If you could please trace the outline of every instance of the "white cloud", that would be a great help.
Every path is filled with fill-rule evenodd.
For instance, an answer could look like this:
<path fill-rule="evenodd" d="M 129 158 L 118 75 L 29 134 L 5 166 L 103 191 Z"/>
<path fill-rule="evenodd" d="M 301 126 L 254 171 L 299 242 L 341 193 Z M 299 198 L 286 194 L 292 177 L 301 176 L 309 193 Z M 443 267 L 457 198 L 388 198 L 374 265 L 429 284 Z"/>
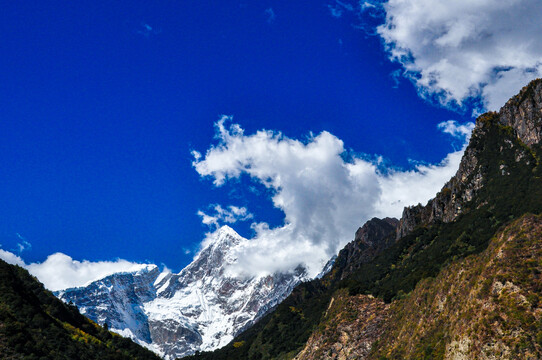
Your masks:
<path fill-rule="evenodd" d="M 279 270 L 291 270 L 301 262 L 305 264 L 312 275 L 316 275 L 327 260 L 353 238 L 354 231 L 364 222 L 374 216 L 400 216 L 404 206 L 426 201 L 437 193 L 444 184 L 457 170 L 462 151 L 452 153 L 438 165 L 418 165 L 414 171 L 390 171 L 383 175 L 375 163 L 347 153 L 342 141 L 328 132 L 310 136 L 303 141 L 289 138 L 278 132 L 262 130 L 250 135 L 245 135 L 242 128 L 236 124 L 225 126 L 230 117 L 222 117 L 216 124 L 218 144 L 209 148 L 204 157 L 195 151 L 193 164 L 199 175 L 211 178 L 216 186 L 222 186 L 227 180 L 238 178 L 243 174 L 249 175 L 251 179 L 273 190 L 272 202 L 274 206 L 284 212 L 285 220 L 283 226 L 271 228 L 265 223 L 252 224 L 256 235 L 239 254 L 235 271 L 253 274 L 270 273 Z"/>
<path fill-rule="evenodd" d="M 210 215 L 202 211 L 201 210 L 197 212 L 198 216 L 202 217 L 202 223 L 210 226 L 219 227 L 219 222 L 232 224 L 238 221 L 245 221 L 253 218 L 253 214 L 249 213 L 246 207 L 239 207 L 231 205 L 226 209 L 222 208 L 222 206 L 216 203 L 212 208 L 214 211 L 214 215 Z"/>
<path fill-rule="evenodd" d="M 44 262 L 27 264 L 18 256 L 10 252 L 0 249 L 0 258 L 9 263 L 21 266 L 25 268 L 42 282 L 47 289 L 54 291 L 74 287 L 83 286 L 91 282 L 102 278 L 117 272 L 130 272 L 137 271 L 149 265 L 146 264 L 139 264 L 120 259 L 113 261 L 105 261 L 93 262 L 85 260 L 81 261 L 75 260 L 69 256 L 62 253 L 56 253 L 48 256 Z"/>
<path fill-rule="evenodd" d="M 376 216 L 381 217 L 391 216 L 400 217 L 404 207 L 421 203 L 425 204 L 426 201 L 435 196 L 445 183 L 454 175 L 458 168 L 464 149 L 448 154 L 444 160 L 440 163 L 435 165 L 427 165 L 421 164 L 416 166 L 415 170 L 407 171 L 392 171 L 386 176 L 379 177 L 379 184 L 383 190 L 376 206 Z"/>
<path fill-rule="evenodd" d="M 24 267 L 25 265 L 23 259 L 18 256 L 8 251 L 6 251 L 2 249 L 0 249 L 0 258 L 8 263 L 15 265 L 18 265 Z"/>
<path fill-rule="evenodd" d="M 113 261 L 103 261 L 93 262 L 85 260 L 81 261 L 75 260 L 69 256 L 62 253 L 57 253 L 49 255 L 45 261 L 41 263 L 33 263 L 26 266 L 30 273 L 36 276 L 49 289 L 54 291 L 72 287 L 82 286 L 99 279 L 117 272 L 130 272 L 139 270 L 148 265 L 145 264 L 139 264 L 120 259 Z"/>
<path fill-rule="evenodd" d="M 438 128 L 442 130 L 445 133 L 447 133 L 456 138 L 459 138 L 465 141 L 468 141 L 472 132 L 474 128 L 475 124 L 471 122 L 464 124 L 460 124 L 454 120 L 449 120 L 438 124 Z"/>
<path fill-rule="evenodd" d="M 386 14 L 385 23 L 377 29 L 378 34 L 382 37 L 390 54 L 390 58 L 402 64 L 406 71 L 406 75 L 416 84 L 422 96 L 436 96 L 443 105 L 463 105 L 465 100 L 471 97 L 481 96 L 486 110 L 497 110 L 512 96 L 531 80 L 542 75 L 542 23 L 539 18 L 542 13 L 542 2 L 538 0 L 408 0 L 390 0 L 378 7 L 384 8 Z"/>

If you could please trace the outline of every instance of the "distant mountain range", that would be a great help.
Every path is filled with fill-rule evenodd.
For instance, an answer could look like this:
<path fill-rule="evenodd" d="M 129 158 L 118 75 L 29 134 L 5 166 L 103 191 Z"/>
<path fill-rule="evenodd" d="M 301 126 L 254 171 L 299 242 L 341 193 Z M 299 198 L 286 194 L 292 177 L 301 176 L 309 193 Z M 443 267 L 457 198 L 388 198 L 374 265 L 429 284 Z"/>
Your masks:
<path fill-rule="evenodd" d="M 248 242 L 227 225 L 216 231 L 215 236 L 187 267 L 178 274 L 160 272 L 157 266 L 151 265 L 131 273 L 116 273 L 83 287 L 68 289 L 55 294 L 66 303 L 74 303 L 83 314 L 101 324 L 108 324 L 109 328 L 136 341 L 168 359 L 185 356 L 199 351 L 216 349 L 225 345 L 289 295 L 293 288 L 302 281 L 307 279 L 304 269 L 300 267 L 291 272 L 257 277 L 234 276 L 226 274 L 226 267 L 235 262 L 235 249 Z"/>

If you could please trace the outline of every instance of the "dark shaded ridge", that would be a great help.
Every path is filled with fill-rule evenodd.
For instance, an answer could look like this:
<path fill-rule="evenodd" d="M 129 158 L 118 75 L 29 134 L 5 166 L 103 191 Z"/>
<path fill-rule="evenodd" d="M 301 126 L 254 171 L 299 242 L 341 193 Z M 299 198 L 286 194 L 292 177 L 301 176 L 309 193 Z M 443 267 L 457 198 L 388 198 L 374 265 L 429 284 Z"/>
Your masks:
<path fill-rule="evenodd" d="M 2 359 L 119 359 L 159 359 L 155 354 L 125 338 L 110 332 L 80 314 L 75 306 L 65 304 L 57 298 L 25 270 L 0 260 L 0 352 Z"/>
<path fill-rule="evenodd" d="M 373 218 L 360 227 L 356 232 L 354 241 L 347 244 L 339 253 L 332 269 L 332 273 L 326 278 L 327 282 L 345 279 L 363 264 L 369 262 L 378 254 L 392 245 L 395 241 L 395 235 L 399 220 L 392 218 L 387 218 L 383 219 Z"/>

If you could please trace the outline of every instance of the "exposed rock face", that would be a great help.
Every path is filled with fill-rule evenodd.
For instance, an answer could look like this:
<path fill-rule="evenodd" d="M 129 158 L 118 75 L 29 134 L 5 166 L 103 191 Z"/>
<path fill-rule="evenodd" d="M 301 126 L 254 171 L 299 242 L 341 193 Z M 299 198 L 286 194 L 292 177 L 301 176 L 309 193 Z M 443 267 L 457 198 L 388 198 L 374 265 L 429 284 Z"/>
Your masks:
<path fill-rule="evenodd" d="M 373 218 L 360 227 L 356 232 L 354 241 L 347 244 L 340 252 L 335 262 L 337 271 L 340 271 L 339 279 L 344 279 L 362 264 L 372 260 L 376 255 L 390 246 L 395 240 L 394 235 L 399 224 L 399 220 L 392 218 L 387 218 L 383 219 Z"/>
<path fill-rule="evenodd" d="M 383 323 L 389 318 L 389 304 L 385 304 L 382 300 L 366 295 L 349 296 L 343 291 L 336 294 L 331 301 L 320 326 L 320 330 L 315 331 L 308 341 L 305 347 L 293 360 L 357 360 L 368 359 L 373 343 L 380 338 L 383 332 Z"/>
<path fill-rule="evenodd" d="M 143 269 L 130 273 L 119 273 L 94 282 L 83 288 L 71 289 L 55 294 L 66 302 L 73 302 L 79 309 L 81 313 L 102 325 L 107 323 L 110 329 L 125 329 L 128 323 L 131 333 L 131 337 L 136 338 L 145 343 L 151 343 L 151 336 L 146 315 L 144 311 L 144 303 L 152 300 L 155 296 L 153 283 L 160 273 L 158 267 L 154 265 L 149 265 Z"/>
<path fill-rule="evenodd" d="M 529 146 L 540 143 L 542 139 L 542 80 L 535 80 L 521 90 L 519 94 L 510 99 L 499 111 L 499 120 L 503 125 L 512 127 L 521 141 Z"/>
<path fill-rule="evenodd" d="M 301 267 L 290 273 L 248 278 L 227 273 L 227 267 L 235 262 L 235 249 L 248 241 L 225 225 L 217 234 L 216 239 L 200 252 L 193 262 L 178 274 L 161 273 L 154 264 L 138 272 L 114 274 L 84 287 L 65 290 L 56 295 L 66 302 L 72 302 L 77 305 L 82 313 L 101 324 L 107 323 L 111 329 L 131 338 L 169 359 L 191 354 L 198 350 L 212 350 L 225 345 L 236 335 L 253 323 L 286 297 L 298 283 L 306 279 L 305 271 Z"/>
<path fill-rule="evenodd" d="M 508 126 L 517 138 L 524 144 L 530 147 L 541 143 L 542 137 L 542 80 L 535 80 L 521 90 L 519 94 L 510 99 L 497 113 L 488 113 L 481 116 L 478 120 L 472 135 L 471 142 L 465 151 L 458 171 L 452 179 L 446 183 L 440 192 L 424 206 L 420 204 L 405 208 L 397 232 L 397 240 L 413 230 L 416 226 L 429 224 L 437 221 L 450 222 L 456 219 L 464 210 L 465 205 L 472 200 L 477 192 L 484 186 L 484 182 L 487 177 L 486 170 L 478 162 L 478 151 L 472 143 L 486 135 L 485 125 L 487 121 L 495 121 L 504 126 Z M 525 156 L 520 149 L 516 149 L 516 161 L 520 161 Z M 506 168 L 504 164 L 501 170 L 506 174 Z"/>
<path fill-rule="evenodd" d="M 473 199 L 475 194 L 483 185 L 484 177 L 482 171 L 478 166 L 477 150 L 470 146 L 465 151 L 459 168 L 455 176 L 447 182 L 439 193 L 424 206 L 419 205 L 404 208 L 402 216 L 397 231 L 397 240 L 410 232 L 417 226 L 422 224 L 426 225 L 436 221 L 451 222 L 461 213 L 465 204 Z M 482 136 L 481 131 L 477 126 L 472 135 L 472 137 Z"/>
<path fill-rule="evenodd" d="M 435 278 L 429 278 L 421 282 L 409 296 L 392 304 L 389 310 L 390 318 L 383 326 L 387 329 L 373 350 L 371 358 L 408 359 L 428 358 L 453 359 L 542 359 L 542 296 L 542 261 L 542 220 L 541 216 L 526 215 L 508 226 L 496 236 L 490 245 L 484 252 L 461 260 L 448 267 Z"/>

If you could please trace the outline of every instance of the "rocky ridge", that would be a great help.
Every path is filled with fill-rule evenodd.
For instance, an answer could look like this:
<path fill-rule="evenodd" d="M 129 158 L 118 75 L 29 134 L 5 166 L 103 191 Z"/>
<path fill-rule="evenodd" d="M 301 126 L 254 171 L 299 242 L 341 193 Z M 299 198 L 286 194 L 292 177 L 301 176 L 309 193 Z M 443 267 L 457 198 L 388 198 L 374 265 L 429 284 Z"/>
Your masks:
<path fill-rule="evenodd" d="M 436 221 L 451 222 L 464 212 L 465 206 L 474 199 L 476 193 L 484 186 L 484 182 L 488 177 L 487 170 L 478 163 L 480 150 L 470 144 L 466 149 L 456 175 L 447 182 L 439 193 L 424 206 L 420 204 L 404 209 L 397 231 L 397 240 L 413 230 L 416 226 L 432 224 Z M 492 112 L 482 115 L 478 120 L 472 134 L 472 143 L 487 135 L 486 122 L 495 122 L 507 128 L 524 144 L 528 147 L 539 144 L 542 139 L 542 80 L 534 80 L 503 106 L 498 113 Z M 526 157 L 525 149 L 517 148 L 516 153 L 516 162 Z M 507 170 L 503 166 L 502 170 L 505 174 Z"/>
<path fill-rule="evenodd" d="M 298 283 L 307 278 L 303 268 L 299 268 L 291 273 L 279 273 L 267 276 L 253 277 L 234 276 L 226 272 L 227 267 L 235 262 L 235 249 L 248 241 L 240 236 L 231 228 L 224 226 L 216 233 L 216 237 L 197 255 L 193 262 L 177 274 L 159 271 L 157 266 L 151 265 L 132 273 L 117 273 L 83 287 L 64 290 L 57 293 L 58 298 L 76 305 L 83 314 L 101 324 L 107 323 L 110 329 L 131 338 L 168 359 L 188 355 L 201 350 L 212 350 L 223 346 L 285 298 Z"/>
<path fill-rule="evenodd" d="M 389 304 L 369 295 L 350 296 L 343 290 L 337 292 L 331 300 L 318 328 L 311 336 L 303 349 L 293 360 L 413 359 L 542 359 L 542 269 L 542 244 L 542 216 L 526 215 L 509 225 L 496 235 L 490 246 L 484 252 L 468 257 L 449 266 L 436 277 L 422 280 L 409 296 Z"/>
<path fill-rule="evenodd" d="M 340 281 L 346 278 L 363 264 L 368 262 L 381 252 L 385 250 L 395 242 L 395 237 L 393 236 L 396 232 L 399 224 L 399 220 L 392 218 L 387 218 L 383 219 L 373 218 L 367 222 L 356 231 L 354 240 L 347 244 L 339 253 L 335 261 L 334 274 L 332 275 Z"/>
<path fill-rule="evenodd" d="M 542 299 L 539 294 L 542 287 L 542 253 L 542 217 L 528 214 L 508 225 L 493 236 L 486 250 L 448 264 L 436 277 L 423 278 L 410 294 L 401 294 L 387 307 L 380 309 L 362 324 L 355 325 L 355 319 L 366 316 L 368 309 L 362 306 L 345 306 L 338 316 L 348 317 L 352 320 L 338 321 L 325 314 L 317 330 L 313 334 L 295 360 L 327 359 L 542 359 Z M 465 152 L 458 172 L 426 206 L 419 205 L 405 209 L 395 237 L 399 240 L 412 233 L 415 229 L 437 227 L 438 223 L 453 223 L 463 216 L 462 221 L 474 210 L 491 215 L 502 199 L 511 196 L 510 190 L 516 185 L 516 198 L 503 203 L 514 205 L 508 210 L 511 218 L 523 207 L 513 203 L 532 202 L 526 207 L 541 212 L 540 201 L 529 201 L 533 197 L 538 198 L 539 194 L 533 191 L 540 187 L 538 162 L 542 129 L 542 80 L 536 80 L 524 88 L 497 113 L 484 114 L 477 121 L 470 143 Z M 343 303 L 358 304 L 362 298 L 374 307 L 380 300 L 368 295 L 347 296 L 339 289 L 328 306 L 333 307 L 336 296 L 344 296 Z M 464 231 L 451 246 L 466 247 L 472 236 Z M 532 186 L 525 186 L 524 180 L 532 176 Z M 499 223 L 495 215 L 486 220 Z M 344 341 L 352 338 L 364 339 L 364 341 Z M 494 158 L 488 160 L 488 154 L 493 154 Z M 497 189 L 506 193 L 495 194 Z M 376 319 L 379 325 L 371 326 Z M 408 253 L 401 256 L 408 259 Z"/>
<path fill-rule="evenodd" d="M 308 360 L 312 359 L 331 360 L 352 360 L 365 358 L 371 353 L 372 344 L 383 336 L 383 325 L 390 317 L 390 305 L 385 303 L 381 300 L 369 295 L 348 296 L 346 291 L 337 292 L 332 298 L 323 318 L 322 324 L 311 336 L 303 349 L 293 360 Z"/>

